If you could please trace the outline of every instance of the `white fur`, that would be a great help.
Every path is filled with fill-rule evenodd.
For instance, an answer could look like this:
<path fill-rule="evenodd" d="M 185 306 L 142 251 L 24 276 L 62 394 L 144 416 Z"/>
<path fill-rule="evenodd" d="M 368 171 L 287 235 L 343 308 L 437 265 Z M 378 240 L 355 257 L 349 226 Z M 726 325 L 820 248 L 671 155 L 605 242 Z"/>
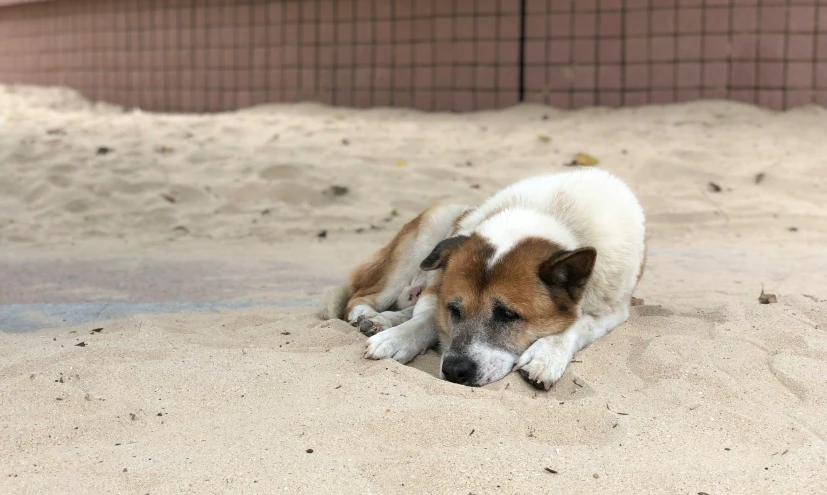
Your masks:
<path fill-rule="evenodd" d="M 488 267 L 495 266 L 521 239 L 540 236 L 569 250 L 590 246 L 597 250 L 597 260 L 581 301 L 578 320 L 569 328 L 558 334 L 538 340 L 519 357 L 496 347 L 476 342 L 467 351 L 483 372 L 476 384 L 481 385 L 501 379 L 512 370 L 522 369 L 529 379 L 548 389 L 561 377 L 570 361 L 577 352 L 628 319 L 630 301 L 644 257 L 645 216 L 638 200 L 622 181 L 608 172 L 599 169 L 581 168 L 570 171 L 523 180 L 499 192 L 461 221 L 457 235 L 479 234 L 493 244 L 496 250 Z M 419 265 L 437 243 L 449 235 L 453 221 L 468 207 L 452 206 L 439 209 L 424 222 L 404 264 L 396 269 L 380 298 L 380 305 L 396 303 L 401 309 L 410 306 L 408 290 L 419 283 L 429 287 L 433 282 L 437 272 L 421 273 Z M 367 339 L 365 357 L 375 359 L 391 358 L 406 363 L 435 344 L 439 338 L 433 324 L 437 297 L 430 295 L 421 298 L 414 307 L 412 318 Z M 379 321 L 377 309 L 357 306 L 348 317 L 354 321 L 362 314 Z M 404 319 L 405 314 L 394 317 L 396 321 Z"/>
<path fill-rule="evenodd" d="M 553 218 L 533 210 L 521 208 L 512 208 L 504 211 L 479 225 L 475 232 L 484 237 L 496 248 L 496 252 L 489 261 L 489 267 L 493 266 L 522 239 L 529 237 L 540 237 L 548 239 L 553 239 L 565 249 L 573 249 L 577 246 L 577 242 L 570 231 Z"/>
<path fill-rule="evenodd" d="M 618 178 L 606 171 L 598 169 L 581 168 L 566 172 L 532 178 L 517 183 L 499 192 L 460 222 L 459 233 L 467 235 L 478 233 L 490 241 L 497 250 L 489 267 L 495 264 L 523 238 L 540 237 L 556 243 L 569 250 L 584 247 L 595 247 L 598 253 L 594 268 L 581 300 L 579 320 L 563 333 L 538 340 L 517 361 L 515 369 L 524 369 L 532 381 L 541 383 L 547 388 L 560 378 L 575 353 L 628 319 L 630 301 L 644 257 L 645 217 L 641 206 L 631 190 Z M 498 368 L 502 353 L 492 351 L 477 359 L 479 369 Z M 507 372 L 498 376 L 492 375 L 490 381 L 500 380 Z"/>
<path fill-rule="evenodd" d="M 479 377 L 475 385 L 480 386 L 487 384 L 500 379 L 512 371 L 515 356 L 505 350 L 494 347 L 481 342 L 473 342 L 468 349 L 466 355 L 480 365 L 478 372 Z"/>

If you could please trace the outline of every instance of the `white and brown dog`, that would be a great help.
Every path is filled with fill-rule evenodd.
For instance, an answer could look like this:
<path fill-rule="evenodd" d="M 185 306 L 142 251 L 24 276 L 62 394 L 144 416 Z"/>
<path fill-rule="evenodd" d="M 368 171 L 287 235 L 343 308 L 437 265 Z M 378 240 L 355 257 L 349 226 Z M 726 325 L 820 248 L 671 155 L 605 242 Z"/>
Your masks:
<path fill-rule="evenodd" d="M 345 318 L 368 336 L 365 357 L 373 359 L 392 358 L 404 364 L 441 342 L 441 376 L 449 381 L 478 387 L 501 379 L 516 369 L 535 386 L 548 389 L 561 377 L 575 353 L 627 320 L 635 289 L 645 266 L 645 217 L 641 206 L 632 191 L 616 176 L 599 169 L 585 168 L 523 180 L 499 192 L 478 208 L 463 206 L 440 206 L 429 209 L 404 226 L 394 239 L 353 272 L 350 282 L 328 296 L 319 316 Z"/>

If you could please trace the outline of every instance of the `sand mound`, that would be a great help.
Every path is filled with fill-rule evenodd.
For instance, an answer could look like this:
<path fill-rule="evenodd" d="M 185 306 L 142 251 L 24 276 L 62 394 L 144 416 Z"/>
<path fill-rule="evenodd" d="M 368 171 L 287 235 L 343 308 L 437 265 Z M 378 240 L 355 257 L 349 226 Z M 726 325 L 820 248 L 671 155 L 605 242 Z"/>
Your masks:
<path fill-rule="evenodd" d="M 347 232 L 381 226 L 394 211 L 406 219 L 436 201 L 479 202 L 502 186 L 529 175 L 561 169 L 579 151 L 591 153 L 605 166 L 634 184 L 648 210 L 652 235 L 684 238 L 703 227 L 730 237 L 737 233 L 774 241 L 777 232 L 793 225 L 801 229 L 796 239 L 809 235 L 803 221 L 824 219 L 823 202 L 825 179 L 821 158 L 827 150 L 823 137 L 824 110 L 809 108 L 779 115 L 732 103 L 711 103 L 634 109 L 563 112 L 528 105 L 503 112 L 466 115 L 429 114 L 400 110 L 355 111 L 325 108 L 317 105 L 271 106 L 215 116 L 156 115 L 137 112 L 90 111 L 90 105 L 68 90 L 21 88 L 0 91 L 2 123 L 0 202 L 0 242 L 56 242 L 87 237 L 167 240 L 172 237 L 282 241 L 288 236 L 310 236 L 322 229 Z M 348 187 L 348 195 L 330 193 L 333 185 Z M 734 218 L 749 225 L 743 232 L 732 232 L 741 225 Z"/>

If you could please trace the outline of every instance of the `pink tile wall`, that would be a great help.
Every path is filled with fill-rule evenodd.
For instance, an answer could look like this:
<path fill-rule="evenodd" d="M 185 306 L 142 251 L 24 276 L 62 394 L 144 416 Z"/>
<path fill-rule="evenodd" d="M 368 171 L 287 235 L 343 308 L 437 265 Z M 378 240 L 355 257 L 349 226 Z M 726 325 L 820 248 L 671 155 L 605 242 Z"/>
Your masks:
<path fill-rule="evenodd" d="M 619 106 L 692 100 L 699 98 L 729 98 L 781 109 L 808 103 L 827 103 L 827 0 L 526 0 L 524 18 L 519 0 L 182 0 L 61 0 L 0 7 L 0 82 L 74 86 L 90 97 L 153 110 L 176 111 L 217 111 L 270 102 L 313 101 L 346 106 L 406 106 L 425 110 L 458 111 L 507 107 L 523 99 L 568 108 L 595 105 Z"/>
<path fill-rule="evenodd" d="M 664 103 L 702 98 L 728 98 L 755 103 L 778 109 L 809 103 L 823 103 L 827 73 L 827 2 L 823 0 L 618 0 L 590 1 L 527 0 L 525 59 L 525 99 L 569 108 L 585 105 L 635 105 L 649 103 Z"/>

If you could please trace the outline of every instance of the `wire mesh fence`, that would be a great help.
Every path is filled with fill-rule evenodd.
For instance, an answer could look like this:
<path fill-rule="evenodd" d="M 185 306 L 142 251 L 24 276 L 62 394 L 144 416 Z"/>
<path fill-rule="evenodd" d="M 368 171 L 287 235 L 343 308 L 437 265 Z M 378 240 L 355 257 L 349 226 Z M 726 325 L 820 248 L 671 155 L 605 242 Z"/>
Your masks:
<path fill-rule="evenodd" d="M 595 105 L 620 106 L 687 101 L 701 98 L 732 99 L 780 109 L 811 103 L 827 104 L 827 0 L 184 0 L 51 0 L 24 3 L 4 0 L 0 4 L 0 83 L 67 85 L 94 99 L 161 111 L 220 111 L 262 103 L 308 101 L 357 107 L 392 106 L 444 111 L 480 110 L 507 107 L 522 101 L 547 103 L 564 109 Z"/>

